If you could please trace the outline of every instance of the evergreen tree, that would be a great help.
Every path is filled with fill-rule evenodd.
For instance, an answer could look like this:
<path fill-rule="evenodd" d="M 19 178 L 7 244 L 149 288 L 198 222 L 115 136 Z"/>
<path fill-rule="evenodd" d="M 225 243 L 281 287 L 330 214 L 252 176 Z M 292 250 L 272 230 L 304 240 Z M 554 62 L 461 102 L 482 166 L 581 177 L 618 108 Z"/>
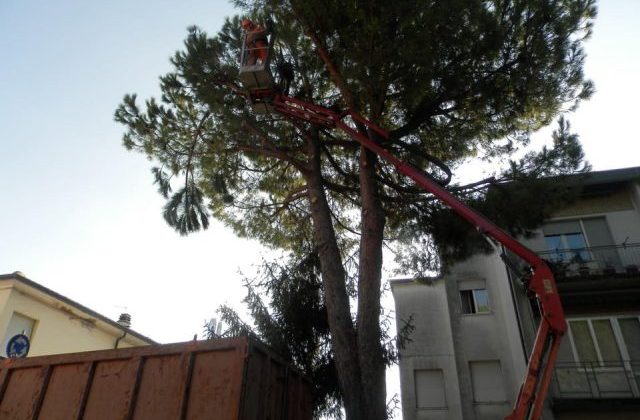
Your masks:
<path fill-rule="evenodd" d="M 342 401 L 348 419 L 385 419 L 385 355 L 380 324 L 382 250 L 385 240 L 405 244 L 433 233 L 442 206 L 344 134 L 275 115 L 256 115 L 237 94 L 238 53 L 242 42 L 239 17 L 233 17 L 212 38 L 197 28 L 190 28 L 184 49 L 173 56 L 174 71 L 160 78 L 162 100 L 148 99 L 142 111 L 133 95 L 126 95 L 116 112 L 116 120 L 128 128 L 123 140 L 126 147 L 146 154 L 159 164 L 153 173 L 160 192 L 168 199 L 163 213 L 167 222 L 183 234 L 207 227 L 210 215 L 225 223 L 241 236 L 255 238 L 269 246 L 305 256 L 311 248 L 317 254 L 327 323 Z M 452 166 L 472 156 L 506 156 L 529 142 L 529 134 L 591 94 L 591 84 L 584 79 L 582 42 L 590 33 L 595 8 L 593 0 L 544 0 L 415 2 L 307 0 L 235 2 L 256 21 L 272 21 L 275 57 L 294 66 L 295 76 L 290 93 L 315 104 L 350 108 L 391 131 L 391 138 L 382 144 L 399 156 L 427 170 L 434 157 Z M 565 165 L 569 150 L 555 147 L 542 157 L 560 174 L 576 168 Z M 534 174 L 539 163 L 532 156 L 514 165 L 514 173 Z M 451 187 L 464 196 L 469 188 Z"/>
<path fill-rule="evenodd" d="M 264 261 L 256 278 L 245 280 L 247 295 L 244 301 L 251 315 L 253 327 L 245 322 L 232 307 L 224 305 L 217 310 L 226 329 L 220 334 L 226 338 L 241 335 L 255 335 L 268 344 L 280 355 L 303 372 L 312 382 L 316 417 L 327 416 L 339 417 L 341 405 L 334 360 L 331 350 L 329 329 L 323 297 L 318 254 L 312 250 L 308 253 L 303 255 L 291 254 L 282 260 Z M 216 337 L 209 329 L 205 328 L 205 333 L 208 338 Z"/>

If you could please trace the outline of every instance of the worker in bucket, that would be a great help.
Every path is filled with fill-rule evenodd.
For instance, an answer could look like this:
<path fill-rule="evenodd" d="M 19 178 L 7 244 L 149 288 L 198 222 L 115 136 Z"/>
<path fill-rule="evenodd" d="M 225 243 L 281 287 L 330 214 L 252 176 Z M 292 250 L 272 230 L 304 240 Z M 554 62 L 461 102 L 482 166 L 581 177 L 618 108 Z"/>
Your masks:
<path fill-rule="evenodd" d="M 268 56 L 268 45 L 267 32 L 264 28 L 245 18 L 241 22 L 241 26 L 245 33 L 245 47 L 247 56 L 246 57 L 245 65 L 254 65 L 258 63 L 265 64 Z"/>

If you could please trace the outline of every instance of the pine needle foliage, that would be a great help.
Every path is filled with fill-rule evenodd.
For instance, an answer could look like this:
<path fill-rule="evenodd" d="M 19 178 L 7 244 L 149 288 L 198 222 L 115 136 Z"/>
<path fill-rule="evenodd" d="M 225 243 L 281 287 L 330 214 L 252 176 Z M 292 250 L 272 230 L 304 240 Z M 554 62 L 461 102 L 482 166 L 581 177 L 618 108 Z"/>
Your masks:
<path fill-rule="evenodd" d="M 126 95 L 114 115 L 126 129 L 122 142 L 127 149 L 147 155 L 154 163 L 153 177 L 161 194 L 168 199 L 163 212 L 166 222 L 182 235 L 206 228 L 211 217 L 223 222 L 239 236 L 257 239 L 263 244 L 299 256 L 285 264 L 299 264 L 312 248 L 318 255 L 321 289 L 342 402 L 349 419 L 381 419 L 386 416 L 384 380 L 385 348 L 379 301 L 380 295 L 383 245 L 398 249 L 435 238 L 441 251 L 452 247 L 454 256 L 465 256 L 464 244 L 445 228 L 447 213 L 437 202 L 342 133 L 272 115 L 257 115 L 232 89 L 237 86 L 238 61 L 242 40 L 239 15 L 227 19 L 218 33 L 209 35 L 197 27 L 189 27 L 184 47 L 170 58 L 174 69 L 160 78 L 161 97 L 140 104 L 135 94 Z M 594 86 L 583 75 L 583 41 L 590 35 L 596 10 L 593 0 L 487 0 L 415 1 L 262 0 L 235 2 L 244 15 L 273 28 L 275 65 L 287 61 L 296 72 L 290 95 L 324 106 L 353 109 L 391 132 L 391 138 L 381 143 L 398 156 L 432 173 L 432 156 L 454 167 L 471 158 L 507 158 L 529 143 L 530 134 L 591 95 Z M 450 187 L 452 191 L 488 213 L 495 211 L 498 222 L 515 231 L 525 231 L 543 216 L 549 196 L 540 177 L 576 171 L 574 163 L 582 153 L 576 138 L 560 133 L 554 146 L 510 164 L 500 177 L 532 185 L 526 194 L 505 187 L 485 188 L 489 181 Z M 284 281 L 269 305 L 283 305 L 278 322 L 304 323 L 304 319 L 287 313 L 288 293 L 297 286 Z M 520 213 L 531 220 L 520 220 L 516 208 L 531 204 L 531 195 L 536 195 L 541 210 Z M 281 340 L 300 340 L 292 326 Z M 432 257 L 418 261 L 430 263 L 439 259 Z M 292 351 L 291 360 L 304 357 Z"/>
<path fill-rule="evenodd" d="M 269 345 L 280 355 L 299 369 L 311 380 L 317 417 L 324 416 L 339 417 L 341 404 L 334 362 L 330 344 L 329 327 L 323 298 L 318 256 L 316 252 L 311 251 L 303 255 L 290 255 L 281 260 L 263 261 L 258 274 L 255 278 L 245 280 L 247 295 L 244 300 L 252 320 L 251 325 L 243 320 L 234 309 L 225 305 L 219 308 L 218 312 L 226 328 L 222 336 L 233 336 L 251 334 L 256 336 Z"/>

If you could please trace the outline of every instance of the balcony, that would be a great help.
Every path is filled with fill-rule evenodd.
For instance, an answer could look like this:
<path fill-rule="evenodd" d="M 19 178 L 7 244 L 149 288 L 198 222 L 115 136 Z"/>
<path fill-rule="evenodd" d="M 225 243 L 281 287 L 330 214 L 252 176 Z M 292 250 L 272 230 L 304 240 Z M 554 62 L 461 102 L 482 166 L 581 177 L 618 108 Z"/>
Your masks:
<path fill-rule="evenodd" d="M 571 249 L 556 249 L 537 253 L 543 258 L 550 262 L 555 275 L 558 281 L 585 278 L 612 277 L 639 277 L 640 259 L 640 243 L 625 244 L 620 245 L 590 247 Z"/>
<path fill-rule="evenodd" d="M 572 313 L 606 310 L 615 307 L 619 310 L 640 310 L 640 243 L 625 243 L 618 245 L 590 247 L 570 249 L 555 249 L 537 253 L 543 258 L 549 262 L 556 279 L 557 286 L 566 312 Z"/>
<path fill-rule="evenodd" d="M 558 362 L 555 367 L 554 384 L 554 390 L 553 394 L 554 398 L 580 399 L 640 398 L 640 361 L 614 361 L 610 362 Z"/>
<path fill-rule="evenodd" d="M 640 408 L 640 361 L 618 361 L 614 362 L 556 362 L 551 394 L 553 398 L 553 409 L 555 413 L 564 412 L 584 413 L 607 412 L 619 413 L 626 412 L 637 413 Z M 629 418 L 624 416 L 619 418 Z"/>

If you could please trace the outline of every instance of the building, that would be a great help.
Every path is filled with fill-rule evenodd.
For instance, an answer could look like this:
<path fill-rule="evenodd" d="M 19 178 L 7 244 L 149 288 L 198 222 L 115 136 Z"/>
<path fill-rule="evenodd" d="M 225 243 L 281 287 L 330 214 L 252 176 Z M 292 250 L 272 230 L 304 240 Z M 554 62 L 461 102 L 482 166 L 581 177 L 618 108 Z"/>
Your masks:
<path fill-rule="evenodd" d="M 128 328 L 130 320 L 125 313 L 118 323 L 27 278 L 19 272 L 11 274 L 0 275 L 0 330 L 2 341 L 0 356 L 5 357 L 8 340 L 17 334 L 23 333 L 30 338 L 29 356 L 34 356 L 128 347 L 155 344 L 154 341 Z"/>
<path fill-rule="evenodd" d="M 622 419 L 640 418 L 640 212 L 640 167 L 592 172 L 586 177 L 579 200 L 557 212 L 539 228 L 533 238 L 521 241 L 553 264 L 559 291 L 570 329 L 562 342 L 544 415 L 545 419 Z M 531 304 L 516 276 L 506 268 L 498 254 L 477 255 L 451 268 L 450 272 L 441 278 L 391 281 L 399 330 L 409 321 L 415 328 L 405 348 L 400 351 L 400 373 L 404 419 L 502 419 L 512 408 L 525 372 L 526 363 L 532 347 L 538 319 L 537 307 Z"/>

